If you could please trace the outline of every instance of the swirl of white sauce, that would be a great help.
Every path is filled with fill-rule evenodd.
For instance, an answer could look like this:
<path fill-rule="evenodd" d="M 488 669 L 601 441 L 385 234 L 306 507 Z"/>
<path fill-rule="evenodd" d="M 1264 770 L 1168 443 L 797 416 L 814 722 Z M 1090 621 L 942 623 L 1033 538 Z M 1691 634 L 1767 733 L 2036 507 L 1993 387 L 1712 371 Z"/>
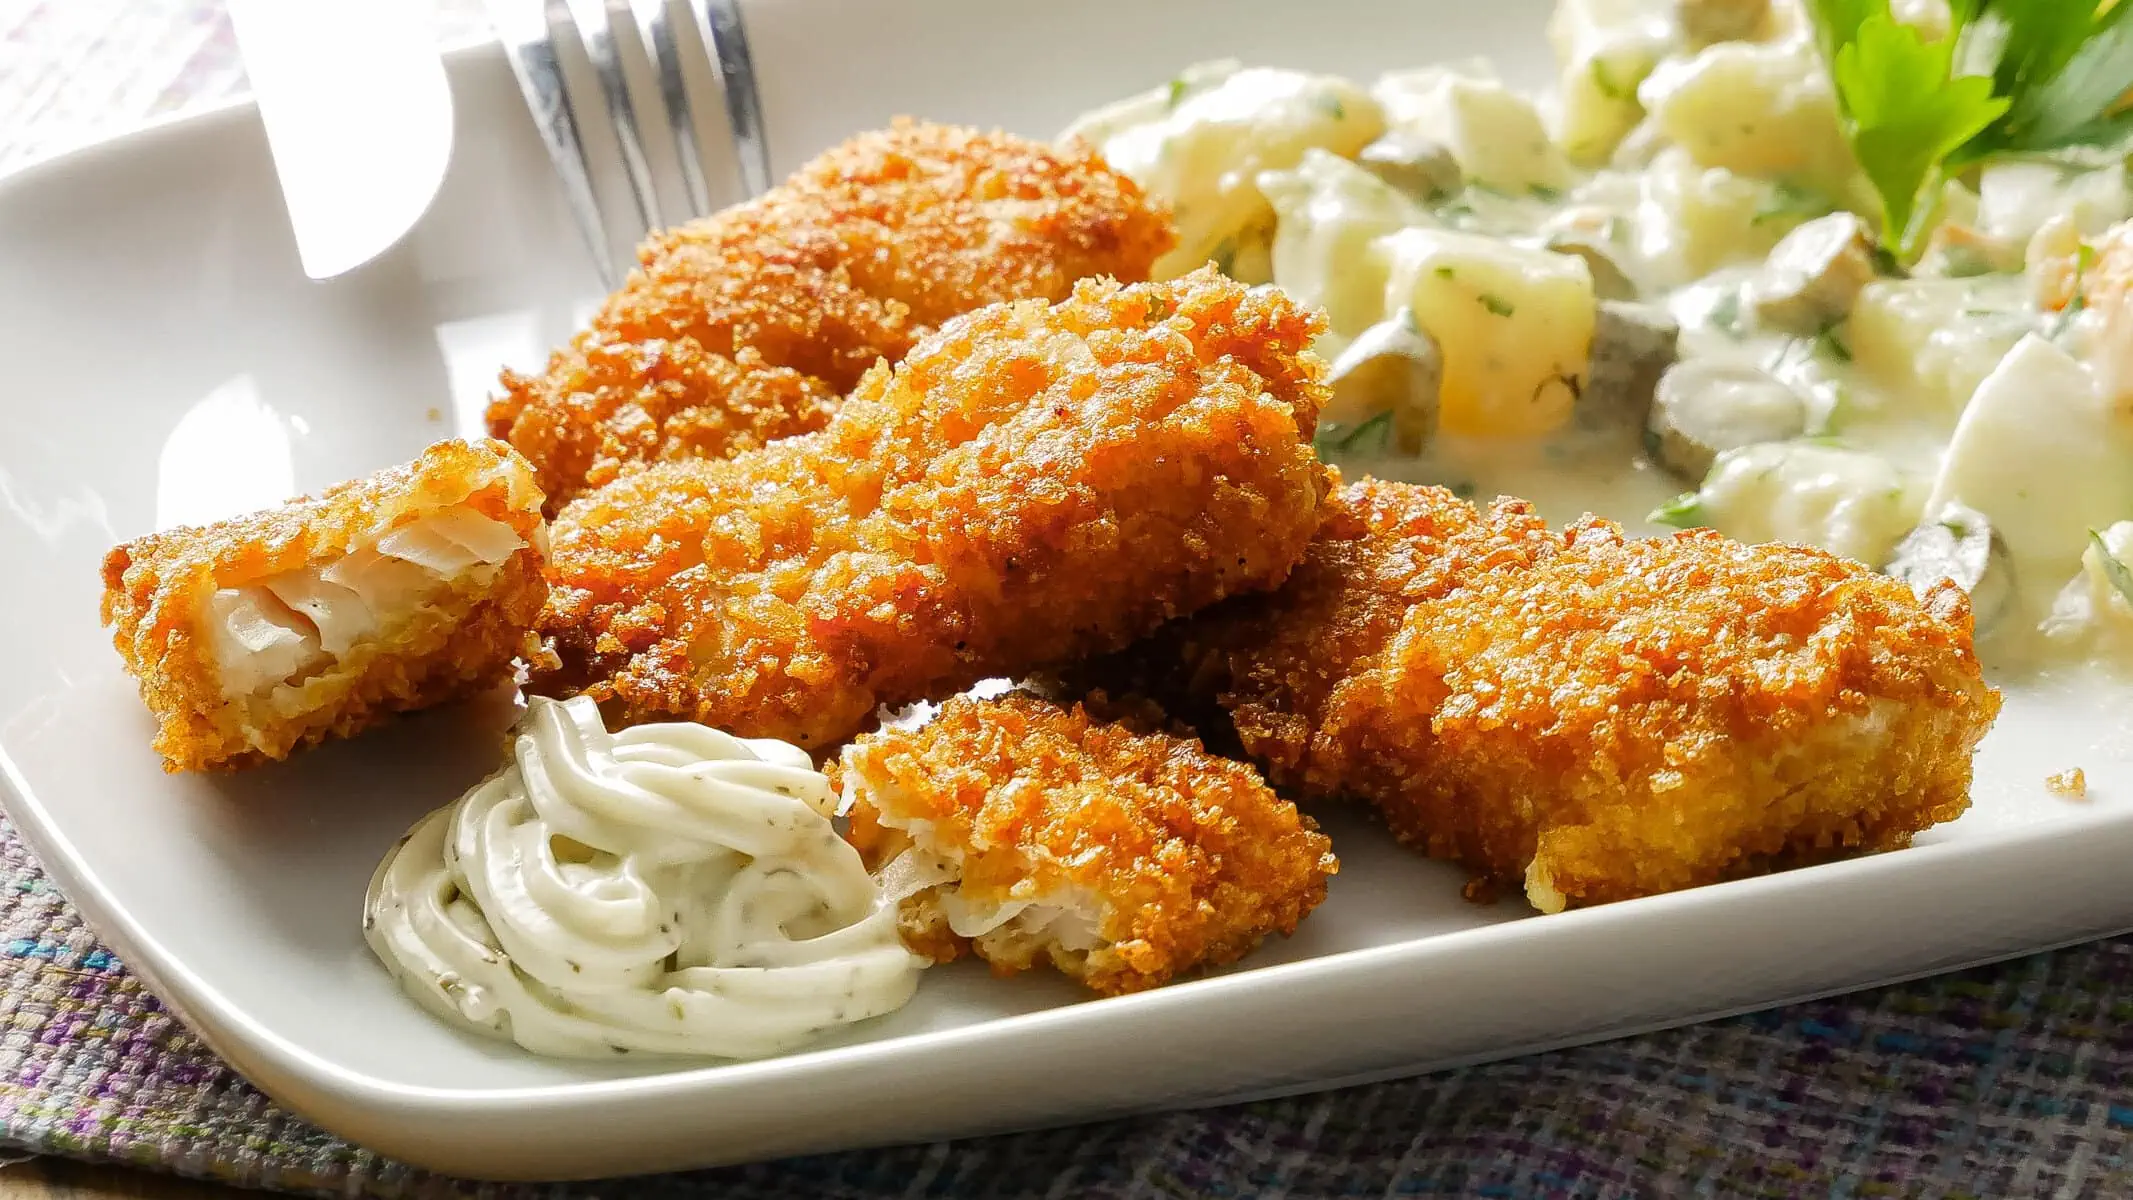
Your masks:
<path fill-rule="evenodd" d="M 740 739 L 694 723 L 649 724 L 609 734 L 593 701 L 531 699 L 508 766 L 414 827 L 377 868 L 366 899 L 365 940 L 411 994 L 439 1016 L 545 1055 L 587 1057 L 632 1051 L 741 1058 L 787 1051 L 830 1028 L 892 1012 L 910 999 L 925 960 L 906 951 L 895 929 L 895 909 L 830 822 L 835 800 L 805 751 L 778 741 Z"/>

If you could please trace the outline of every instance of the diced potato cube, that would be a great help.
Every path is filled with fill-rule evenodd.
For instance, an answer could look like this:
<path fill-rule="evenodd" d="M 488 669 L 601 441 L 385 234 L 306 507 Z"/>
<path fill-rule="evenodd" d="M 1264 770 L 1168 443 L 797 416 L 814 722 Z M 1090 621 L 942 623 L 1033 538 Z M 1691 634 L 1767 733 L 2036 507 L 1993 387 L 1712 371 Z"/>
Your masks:
<path fill-rule="evenodd" d="M 1861 176 L 1839 121 L 1837 106 L 1818 53 L 1809 42 L 1761 43 L 1728 41 L 1712 45 L 1692 57 L 1662 64 L 1639 89 L 1640 98 L 1663 133 L 1688 151 L 1698 165 L 1807 186 L 1841 204 L 1859 192 Z"/>
<path fill-rule="evenodd" d="M 1271 207 L 1256 183 L 1261 172 L 1294 167 L 1311 147 L 1350 157 L 1384 131 L 1379 105 L 1358 87 L 1338 77 L 1220 62 L 1194 66 L 1166 85 L 1083 116 L 1063 136 L 1089 139 L 1114 167 L 1171 205 L 1180 243 L 1152 267 L 1155 279 L 1171 278 L 1238 251 L 1243 241 L 1272 221 Z"/>
<path fill-rule="evenodd" d="M 1896 545 L 1916 524 L 1922 510 L 1923 491 L 1883 457 L 1860 451 L 1797 441 L 1753 444 L 1720 455 L 1697 495 L 1697 512 L 1707 523 L 1734 538 L 1747 543 L 1784 542 L 1809 544 L 1879 569 Z"/>
<path fill-rule="evenodd" d="M 1390 128 L 1438 141 L 1450 149 L 1468 179 L 1506 191 L 1551 190 L 1566 187 L 1570 180 L 1569 163 L 1548 135 L 1532 102 L 1495 80 L 1478 77 L 1455 68 L 1432 68 L 1384 75 L 1372 88 Z"/>
<path fill-rule="evenodd" d="M 1638 252 L 1661 276 L 1652 282 L 1682 284 L 1729 264 L 1762 260 L 1784 235 L 1811 213 L 1788 207 L 1783 191 L 1772 183 L 1750 179 L 1724 169 L 1700 167 L 1676 146 L 1661 152 L 1642 177 L 1636 219 Z"/>
<path fill-rule="evenodd" d="M 1389 264 L 1385 308 L 1409 305 L 1419 325 L 1439 343 L 1444 356 L 1440 425 L 1453 434 L 1527 438 L 1551 432 L 1568 420 L 1588 375 L 1597 307 L 1590 272 L 1582 259 L 1469 234 L 1436 229 L 1410 228 L 1380 238 L 1375 249 Z"/>
<path fill-rule="evenodd" d="M 1917 279 L 1875 281 L 1862 290 L 1844 331 L 1846 343 L 1860 370 L 1892 395 L 1914 397 L 1924 410 L 1912 415 L 1950 423 L 2021 335 L 2018 323 L 1970 315 L 1980 311 L 1979 284 L 1968 280 Z"/>
<path fill-rule="evenodd" d="M 1560 100 L 1556 115 L 1556 139 L 1570 159 L 1585 164 L 1603 163 L 1645 114 L 1636 90 L 1672 46 L 1677 36 L 1673 14 L 1675 0 L 1561 0 L 1550 20 L 1547 31 L 1560 65 Z"/>
<path fill-rule="evenodd" d="M 1326 309 L 1330 332 L 1341 339 L 1355 336 L 1385 317 L 1386 263 L 1368 252 L 1374 238 L 1411 225 L 1434 223 L 1428 215 L 1381 180 L 1356 164 L 1314 148 L 1294 170 L 1265 173 L 1258 182 L 1278 216 L 1271 257 L 1274 281 L 1301 303 Z"/>

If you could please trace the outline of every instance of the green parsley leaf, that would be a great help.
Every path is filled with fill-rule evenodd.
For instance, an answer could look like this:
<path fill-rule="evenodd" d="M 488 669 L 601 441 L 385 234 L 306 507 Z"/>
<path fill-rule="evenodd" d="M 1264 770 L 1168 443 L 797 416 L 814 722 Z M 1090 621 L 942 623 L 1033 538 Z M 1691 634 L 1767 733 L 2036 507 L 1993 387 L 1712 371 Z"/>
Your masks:
<path fill-rule="evenodd" d="M 2133 134 L 2133 109 L 2125 102 L 2133 83 L 2133 0 L 1952 0 L 1949 35 L 1932 41 L 1892 17 L 1889 0 L 1809 0 L 1808 7 L 1856 157 L 1882 199 L 1885 240 L 1913 254 L 1927 229 L 1942 180 L 1996 158 L 2049 153 L 2084 146 L 2116 146 Z"/>
<path fill-rule="evenodd" d="M 1652 511 L 1647 517 L 1648 522 L 1682 529 L 1700 527 L 1706 523 L 1699 491 L 1689 491 L 1684 493 Z"/>
<path fill-rule="evenodd" d="M 1977 76 L 1950 79 L 1955 44 L 1952 37 L 1929 42 L 1915 29 L 1897 22 L 1888 11 L 1887 0 L 1870 0 L 1880 8 L 1866 17 L 1836 53 L 1833 76 L 1857 158 L 1882 199 L 1884 232 L 1889 241 L 1910 248 L 1924 232 L 1917 213 L 1920 194 L 1939 181 L 1941 163 L 2008 110 L 2010 102 L 1993 94 L 1992 80 Z"/>
<path fill-rule="evenodd" d="M 2105 577 L 2129 604 L 2133 604 L 2133 569 L 2114 555 L 2100 532 L 2090 528 L 2089 537 L 2095 551 L 2100 558 Z"/>
<path fill-rule="evenodd" d="M 1184 78 L 1178 77 L 1171 80 L 1168 85 L 1166 107 L 1171 110 L 1175 110 L 1188 93 L 1190 86 Z"/>
<path fill-rule="evenodd" d="M 1482 293 L 1479 297 L 1479 303 L 1490 313 L 1495 316 L 1508 318 L 1514 314 L 1515 308 L 1511 303 L 1499 297 L 1489 293 Z"/>
<path fill-rule="evenodd" d="M 1972 43 L 1999 51 L 1993 72 L 1996 90 L 2013 101 L 2005 118 L 1971 151 L 1976 157 L 1994 151 L 2030 152 L 2113 141 L 2127 129 L 2122 114 L 2113 114 L 2133 77 L 2133 8 L 2118 2 L 1985 0 L 1970 26 Z"/>

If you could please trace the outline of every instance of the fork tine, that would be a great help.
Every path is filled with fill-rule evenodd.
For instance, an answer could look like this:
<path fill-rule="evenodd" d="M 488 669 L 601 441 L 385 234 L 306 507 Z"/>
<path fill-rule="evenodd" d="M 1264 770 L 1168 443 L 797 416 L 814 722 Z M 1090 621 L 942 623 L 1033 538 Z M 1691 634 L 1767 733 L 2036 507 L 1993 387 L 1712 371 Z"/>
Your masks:
<path fill-rule="evenodd" d="M 615 40 L 605 0 L 565 0 L 599 81 L 644 232 L 649 232 L 662 226 L 655 188 Z"/>
<path fill-rule="evenodd" d="M 603 285 L 611 291 L 616 285 L 614 266 L 606 239 L 605 224 L 591 182 L 591 171 L 554 47 L 545 0 L 487 0 L 487 9 L 541 137 L 564 188 L 566 200 L 579 227 Z"/>
<path fill-rule="evenodd" d="M 750 51 L 736 0 L 687 0 L 704 43 L 710 51 L 715 74 L 723 90 L 737 160 L 746 193 L 752 198 L 770 188 L 770 163 L 763 117 Z"/>
<path fill-rule="evenodd" d="M 707 215 L 711 206 L 709 188 L 698 149 L 694 119 L 684 82 L 682 53 L 676 40 L 667 0 L 629 0 L 642 39 L 651 49 L 660 85 L 662 100 L 674 141 L 692 218 Z"/>

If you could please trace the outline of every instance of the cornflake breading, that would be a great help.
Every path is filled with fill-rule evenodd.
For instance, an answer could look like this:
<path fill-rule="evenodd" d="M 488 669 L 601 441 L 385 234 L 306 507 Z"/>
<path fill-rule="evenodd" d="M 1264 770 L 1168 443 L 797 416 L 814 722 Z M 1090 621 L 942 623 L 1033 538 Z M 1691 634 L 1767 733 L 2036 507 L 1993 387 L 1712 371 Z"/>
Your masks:
<path fill-rule="evenodd" d="M 1920 603 L 1906 585 L 1816 549 L 1740 545 L 1705 529 L 1641 541 L 1594 517 L 1553 534 L 1517 500 L 1478 510 L 1443 490 L 1366 480 L 1337 492 L 1323 533 L 1283 590 L 1222 605 L 1075 675 L 1073 682 L 1139 690 L 1159 701 L 1230 716 L 1227 732 L 1296 795 L 1368 799 L 1406 844 L 1474 869 L 1478 889 L 1510 883 L 1544 911 L 1687 888 L 1785 863 L 1894 847 L 1967 808 L 1973 752 L 2000 708 L 1972 651 L 1968 599 L 1950 585 Z"/>
<path fill-rule="evenodd" d="M 488 414 L 490 433 L 510 440 L 536 464 L 552 510 L 639 463 L 727 455 L 819 427 L 876 359 L 900 360 L 921 337 L 949 318 L 991 303 L 1028 298 L 1058 301 L 1084 276 L 1139 281 L 1174 240 L 1165 212 L 1084 144 L 1046 145 L 999 133 L 902 121 L 887 130 L 861 135 L 821 155 L 776 189 L 707 218 L 653 235 L 640 252 L 641 267 L 540 375 L 507 374 Z"/>
<path fill-rule="evenodd" d="M 170 770 L 230 769 L 277 758 L 333 735 L 352 735 L 392 713 L 419 708 L 495 685 L 512 674 L 514 655 L 534 649 L 530 631 L 547 592 L 541 571 L 547 533 L 531 466 L 501 442 L 453 442 L 434 444 L 415 461 L 283 506 L 201 527 L 179 527 L 118 546 L 103 561 L 103 618 L 160 727 L 154 743 Z"/>
<path fill-rule="evenodd" d="M 533 687 L 550 695 L 590 694 L 623 721 L 679 716 L 750 737 L 772 737 L 820 750 L 856 735 L 876 711 L 1121 646 L 1172 618 L 1229 596 L 1278 585 L 1317 528 L 1326 481 L 1309 441 L 1323 396 L 1322 364 L 1305 350 L 1321 322 L 1274 290 L 1255 292 L 1208 269 L 1164 285 L 1086 281 L 1066 303 L 996 305 L 952 322 L 896 367 L 873 371 L 826 429 L 727 460 L 701 460 L 648 467 L 572 504 L 556 521 L 551 595 L 541 626 L 559 665 L 536 673 Z"/>
<path fill-rule="evenodd" d="M 971 950 L 1002 975 L 1027 970 L 1043 958 L 1099 993 L 1118 994 L 1157 986 L 1190 969 L 1235 961 L 1271 933 L 1288 934 L 1324 898 L 1327 878 L 1339 869 L 1328 839 L 1245 764 L 1208 754 L 1197 741 L 1095 721 L 1080 705 L 1067 708 L 1024 692 L 989 700 L 952 698 L 931 721 L 914 730 L 884 728 L 848 746 L 836 771 L 852 816 L 853 838 L 876 868 L 902 856 L 886 875 L 925 885 L 904 899 L 899 915 L 907 945 L 942 962 Z"/>

